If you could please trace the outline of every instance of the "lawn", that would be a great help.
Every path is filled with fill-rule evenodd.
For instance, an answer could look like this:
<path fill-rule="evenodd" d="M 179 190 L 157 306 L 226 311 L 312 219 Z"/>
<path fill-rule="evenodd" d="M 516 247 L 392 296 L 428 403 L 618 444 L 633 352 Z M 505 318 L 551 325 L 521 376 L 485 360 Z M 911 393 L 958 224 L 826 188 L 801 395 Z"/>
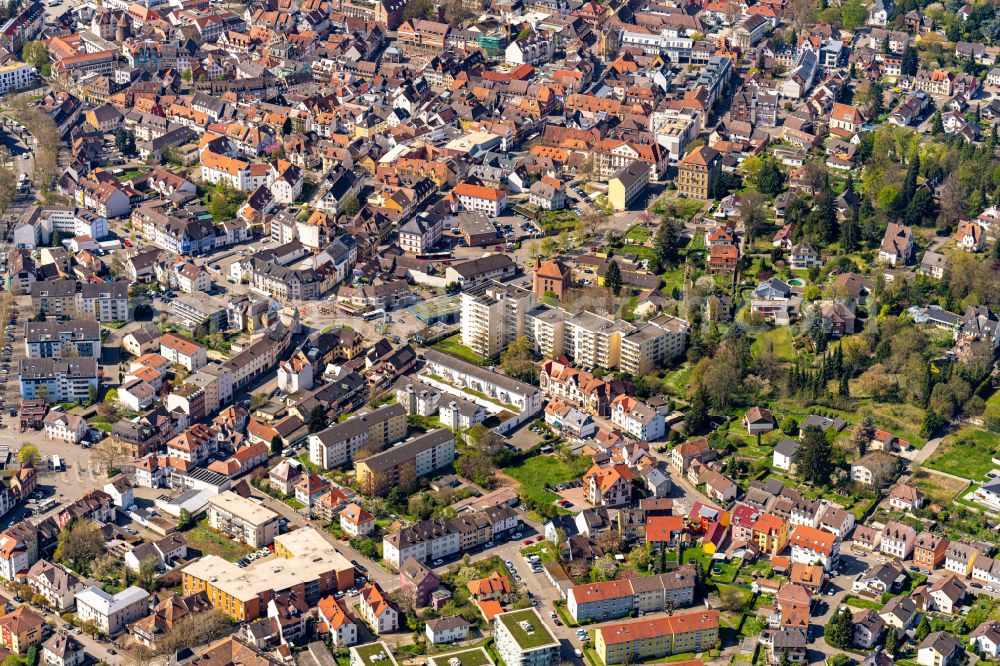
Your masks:
<path fill-rule="evenodd" d="M 869 609 L 879 610 L 885 605 L 879 600 L 865 599 L 852 595 L 848 595 L 844 598 L 843 603 L 854 608 Z"/>
<path fill-rule="evenodd" d="M 624 238 L 635 244 L 640 245 L 644 244 L 651 236 L 651 234 L 647 228 L 637 224 L 629 229 Z"/>
<path fill-rule="evenodd" d="M 991 459 L 997 452 L 997 435 L 973 428 L 964 428 L 945 438 L 933 455 L 924 465 L 929 468 L 972 480 L 984 480 L 986 473 L 996 467 Z"/>
<path fill-rule="evenodd" d="M 912 478 L 915 486 L 924 493 L 930 501 L 946 505 L 968 488 L 968 484 L 936 473 L 932 470 L 924 468 L 915 472 Z"/>
<path fill-rule="evenodd" d="M 188 548 L 199 551 L 204 555 L 215 555 L 230 561 L 234 561 L 253 551 L 251 547 L 234 541 L 207 526 L 207 520 L 203 520 L 194 527 L 183 533 Z"/>
<path fill-rule="evenodd" d="M 689 363 L 684 363 L 681 367 L 674 371 L 669 372 L 663 380 L 663 385 L 666 391 L 672 395 L 677 397 L 686 398 L 688 394 L 687 388 L 691 377 L 691 367 Z"/>
<path fill-rule="evenodd" d="M 660 292 L 672 297 L 675 290 L 679 291 L 683 290 L 684 272 L 683 268 L 677 268 L 665 272 L 660 276 L 665 285 L 661 288 Z"/>
<path fill-rule="evenodd" d="M 519 494 L 532 498 L 541 503 L 551 503 L 558 499 L 557 495 L 544 489 L 548 486 L 570 481 L 576 478 L 568 467 L 560 460 L 553 456 L 539 456 L 530 457 L 519 466 L 505 469 L 504 472 L 520 483 Z"/>
<path fill-rule="evenodd" d="M 790 362 L 794 362 L 797 355 L 794 348 L 791 330 L 785 326 L 780 326 L 764 332 L 757 337 L 752 346 L 752 352 L 758 353 L 769 346 L 777 358 L 783 361 Z"/>
<path fill-rule="evenodd" d="M 1000 391 L 996 391 L 986 401 L 983 416 L 984 419 L 989 419 L 993 418 L 1000 419 Z"/>
<path fill-rule="evenodd" d="M 473 364 L 485 367 L 491 365 L 490 361 L 484 357 L 476 353 L 466 346 L 461 343 L 461 333 L 457 332 L 444 338 L 433 344 L 432 348 L 441 352 L 449 354 Z"/>

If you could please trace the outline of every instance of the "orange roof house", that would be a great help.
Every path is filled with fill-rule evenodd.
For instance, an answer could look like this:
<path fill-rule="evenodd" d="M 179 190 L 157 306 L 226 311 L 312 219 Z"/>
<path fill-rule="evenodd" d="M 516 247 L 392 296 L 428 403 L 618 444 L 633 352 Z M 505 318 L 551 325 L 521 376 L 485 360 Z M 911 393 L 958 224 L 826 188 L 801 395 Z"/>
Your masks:
<path fill-rule="evenodd" d="M 645 527 L 646 543 L 651 544 L 661 544 L 675 541 L 682 535 L 684 524 L 684 520 L 682 516 L 648 516 Z"/>
<path fill-rule="evenodd" d="M 469 591 L 473 598 L 479 601 L 494 600 L 500 600 L 510 594 L 510 586 L 508 578 L 495 571 L 485 578 L 470 580 L 467 584 Z"/>

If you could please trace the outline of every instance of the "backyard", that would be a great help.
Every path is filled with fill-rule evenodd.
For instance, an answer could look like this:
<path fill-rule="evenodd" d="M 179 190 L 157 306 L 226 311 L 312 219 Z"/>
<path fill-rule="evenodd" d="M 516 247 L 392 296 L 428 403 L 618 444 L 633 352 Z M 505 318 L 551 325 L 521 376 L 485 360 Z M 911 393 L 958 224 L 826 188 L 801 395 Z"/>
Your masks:
<path fill-rule="evenodd" d="M 947 436 L 938 447 L 934 454 L 924 465 L 929 468 L 971 480 L 984 480 L 987 473 L 997 466 L 991 461 L 996 452 L 997 435 L 973 428 L 964 428 L 955 433 Z"/>
<path fill-rule="evenodd" d="M 433 344 L 432 348 L 444 353 L 450 354 L 467 362 L 482 366 L 487 366 L 491 365 L 489 360 L 473 351 L 468 347 L 462 344 L 460 331 L 454 334 L 446 337 Z"/>
<path fill-rule="evenodd" d="M 547 490 L 546 487 L 561 483 L 568 482 L 579 478 L 579 474 L 556 456 L 539 455 L 527 459 L 516 467 L 507 468 L 504 472 L 521 484 L 517 492 L 523 497 L 530 497 L 540 503 L 551 503 L 558 499 L 557 495 Z"/>
<path fill-rule="evenodd" d="M 203 520 L 194 527 L 184 532 L 184 536 L 188 549 L 199 551 L 203 555 L 215 555 L 230 561 L 235 561 L 254 550 L 250 547 L 234 541 L 207 526 L 207 520 Z"/>

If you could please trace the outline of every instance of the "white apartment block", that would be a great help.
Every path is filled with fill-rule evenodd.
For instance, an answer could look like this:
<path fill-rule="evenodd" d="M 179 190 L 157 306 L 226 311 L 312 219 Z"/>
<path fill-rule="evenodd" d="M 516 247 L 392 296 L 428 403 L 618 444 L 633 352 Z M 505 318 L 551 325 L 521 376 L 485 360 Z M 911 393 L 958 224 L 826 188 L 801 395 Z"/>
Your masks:
<path fill-rule="evenodd" d="M 525 334 L 525 321 L 527 312 L 535 306 L 536 301 L 534 293 L 530 290 L 496 282 L 490 282 L 464 292 L 461 296 L 462 309 L 461 320 L 462 343 L 484 357 L 494 357 L 518 338 Z"/>
<path fill-rule="evenodd" d="M 446 382 L 459 389 L 469 388 L 484 394 L 490 399 L 497 400 L 513 407 L 523 413 L 534 414 L 542 409 L 542 393 L 538 388 L 484 368 L 466 362 L 435 350 L 429 349 L 424 352 L 426 372 L 439 376 Z"/>
<path fill-rule="evenodd" d="M 38 76 L 34 67 L 24 63 L 16 62 L 0 67 L 0 94 L 23 89 L 31 86 L 36 81 Z"/>
<path fill-rule="evenodd" d="M 233 491 L 227 491 L 209 498 L 209 524 L 212 528 L 224 533 L 232 539 L 256 548 L 270 545 L 278 534 L 280 515 L 251 499 L 243 497 Z"/>
<path fill-rule="evenodd" d="M 327 469 L 344 466 L 352 462 L 355 455 L 361 448 L 370 445 L 380 450 L 389 444 L 404 439 L 407 429 L 407 409 L 399 403 L 381 407 L 365 414 L 358 415 L 308 437 L 309 456 L 312 463 Z"/>
<path fill-rule="evenodd" d="M 620 320 L 614 320 L 586 311 L 574 315 L 558 307 L 539 305 L 527 314 L 525 331 L 536 352 L 546 358 L 556 358 L 564 354 L 573 359 L 576 364 L 585 367 L 601 367 L 641 375 L 646 374 L 670 359 L 682 354 L 686 346 L 689 325 L 686 321 L 667 315 L 663 315 L 639 326 Z"/>
<path fill-rule="evenodd" d="M 560 662 L 560 642 L 553 637 L 536 609 L 530 608 L 498 614 L 493 621 L 496 652 L 507 666 L 554 666 Z"/>
<path fill-rule="evenodd" d="M 112 596 L 94 585 L 76 594 L 76 617 L 81 622 L 92 622 L 103 633 L 109 636 L 113 636 L 126 629 L 127 625 L 148 614 L 149 602 L 149 594 L 143 589 L 132 586 Z"/>

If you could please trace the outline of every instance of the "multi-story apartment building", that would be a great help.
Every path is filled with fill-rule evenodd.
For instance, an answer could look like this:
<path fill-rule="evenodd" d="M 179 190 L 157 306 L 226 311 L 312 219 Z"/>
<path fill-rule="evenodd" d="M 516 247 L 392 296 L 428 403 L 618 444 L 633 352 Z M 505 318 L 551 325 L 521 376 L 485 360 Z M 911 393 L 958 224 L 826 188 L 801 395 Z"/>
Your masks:
<path fill-rule="evenodd" d="M 425 372 L 440 377 L 446 382 L 460 389 L 469 388 L 484 394 L 489 398 L 511 406 L 516 410 L 529 415 L 540 411 L 542 407 L 542 393 L 538 388 L 484 368 L 466 362 L 455 357 L 432 349 L 424 350 Z"/>
<path fill-rule="evenodd" d="M 914 566 L 929 571 L 935 571 L 944 561 L 950 542 L 949 540 L 939 535 L 925 531 L 917 536 L 912 554 Z"/>
<path fill-rule="evenodd" d="M 492 506 L 471 514 L 466 514 L 453 520 L 435 519 L 425 520 L 398 530 L 383 538 L 383 559 L 398 569 L 410 558 L 420 562 L 428 562 L 480 546 L 501 535 L 509 533 L 517 528 L 520 522 L 516 512 L 508 506 Z"/>
<path fill-rule="evenodd" d="M 101 322 L 124 322 L 129 320 L 128 282 L 123 280 L 111 282 L 83 282 L 77 296 L 77 316 L 82 319 L 94 319 Z"/>
<path fill-rule="evenodd" d="M 719 642 L 719 610 L 709 610 L 676 615 L 668 617 L 602 626 L 595 633 L 595 649 L 602 662 L 608 665 L 640 662 L 681 653 L 700 653 L 713 647 Z"/>
<path fill-rule="evenodd" d="M 620 395 L 612 400 L 610 412 L 612 422 L 632 437 L 644 441 L 654 441 L 663 437 L 665 433 L 665 419 L 664 414 L 641 401 L 626 395 Z"/>
<path fill-rule="evenodd" d="M 712 148 L 701 146 L 684 156 L 678 166 L 677 186 L 680 193 L 690 198 L 703 199 L 710 198 L 715 188 L 715 184 L 721 174 L 721 154 Z"/>
<path fill-rule="evenodd" d="M 498 217 L 507 206 L 505 190 L 463 182 L 458 184 L 453 190 L 458 199 L 461 210 L 482 212 L 491 217 Z"/>
<path fill-rule="evenodd" d="M 461 321 L 462 342 L 477 353 L 488 358 L 495 356 L 524 334 L 526 314 L 535 306 L 536 300 L 535 294 L 530 290 L 513 285 L 493 281 L 481 284 L 461 293 L 462 310 Z"/>
<path fill-rule="evenodd" d="M 34 67 L 25 63 L 15 61 L 0 67 L 0 94 L 23 89 L 32 86 L 37 79 L 38 75 Z"/>
<path fill-rule="evenodd" d="M 971 574 L 975 560 L 980 556 L 980 552 L 974 546 L 958 541 L 951 541 L 946 550 L 944 565 L 945 570 L 963 577 L 967 577 Z"/>
<path fill-rule="evenodd" d="M 493 618 L 493 634 L 497 653 L 507 666 L 554 666 L 560 662 L 561 647 L 559 641 L 555 639 L 543 621 L 541 616 L 535 608 L 500 613 Z"/>
<path fill-rule="evenodd" d="M 54 280 L 37 281 L 31 284 L 32 311 L 35 316 L 43 313 L 47 316 L 53 316 L 58 318 L 77 319 L 77 282 L 70 280 Z"/>
<path fill-rule="evenodd" d="M 398 441 L 405 437 L 407 428 L 407 410 L 402 404 L 392 404 L 383 406 L 365 414 L 356 416 L 309 436 L 308 441 L 310 461 L 314 464 L 329 469 L 349 464 L 360 450 L 380 451 L 390 444 Z"/>
<path fill-rule="evenodd" d="M 181 571 L 183 595 L 205 591 L 214 608 L 241 622 L 250 621 L 267 614 L 267 602 L 276 595 L 286 592 L 295 592 L 309 604 L 315 604 L 324 596 L 353 587 L 355 570 L 352 564 L 310 526 L 274 537 L 275 557 L 256 561 L 242 568 L 220 557 L 209 555 L 187 565 Z"/>
<path fill-rule="evenodd" d="M 209 498 L 208 516 L 210 526 L 237 541 L 255 548 L 271 545 L 278 533 L 280 516 L 253 499 L 245 498 L 232 491 L 226 491 Z"/>
<path fill-rule="evenodd" d="M 76 616 L 82 622 L 92 622 L 104 635 L 113 636 L 125 630 L 127 625 L 148 614 L 149 593 L 138 587 L 133 586 L 111 595 L 94 585 L 76 594 Z"/>
<path fill-rule="evenodd" d="M 454 432 L 443 428 L 432 431 L 380 453 L 371 456 L 355 464 L 357 482 L 361 491 L 369 496 L 380 494 L 397 485 L 406 485 L 415 483 L 418 479 L 453 463 L 455 458 L 455 447 Z"/>
<path fill-rule="evenodd" d="M 29 322 L 25 324 L 25 354 L 27 358 L 60 358 L 64 356 L 100 358 L 101 354 L 101 345 L 100 324 L 92 319 L 62 322 L 49 321 L 41 322 Z"/>
<path fill-rule="evenodd" d="M 615 380 L 607 381 L 597 378 L 593 374 L 577 369 L 554 360 L 548 360 L 543 364 L 539 374 L 539 386 L 547 397 L 560 400 L 581 408 L 591 414 L 607 417 L 610 413 L 612 400 L 624 393 L 627 387 L 624 383 Z"/>
<path fill-rule="evenodd" d="M 689 606 L 694 602 L 695 582 L 695 572 L 691 566 L 683 566 L 673 571 L 654 576 L 579 585 L 572 587 L 567 593 L 566 602 L 569 613 L 577 622 L 610 620 L 627 616 L 634 611 L 651 612 L 661 611 L 671 606 L 675 608 Z"/>
<path fill-rule="evenodd" d="M 21 361 L 19 376 L 21 394 L 23 399 L 42 399 L 49 403 L 82 402 L 90 399 L 91 389 L 96 391 L 98 387 L 98 370 L 95 358 L 80 357 L 64 359 L 42 358 L 28 358 Z"/>
<path fill-rule="evenodd" d="M 902 560 L 907 559 L 914 550 L 917 534 L 914 528 L 904 523 L 890 522 L 884 528 L 880 545 L 881 552 L 892 557 Z"/>
<path fill-rule="evenodd" d="M 564 354 L 580 365 L 617 369 L 633 374 L 646 374 L 666 361 L 683 353 L 687 342 L 688 323 L 665 314 L 639 326 L 620 320 L 612 320 L 587 311 L 574 315 L 560 308 L 542 304 L 528 312 L 525 323 L 525 332 L 536 352 L 545 357 L 556 358 Z"/>
<path fill-rule="evenodd" d="M 791 554 L 792 563 L 815 564 L 820 565 L 827 571 L 836 566 L 839 556 L 840 540 L 834 535 L 823 530 L 804 525 L 798 525 L 792 533 L 790 540 L 792 549 Z"/>

